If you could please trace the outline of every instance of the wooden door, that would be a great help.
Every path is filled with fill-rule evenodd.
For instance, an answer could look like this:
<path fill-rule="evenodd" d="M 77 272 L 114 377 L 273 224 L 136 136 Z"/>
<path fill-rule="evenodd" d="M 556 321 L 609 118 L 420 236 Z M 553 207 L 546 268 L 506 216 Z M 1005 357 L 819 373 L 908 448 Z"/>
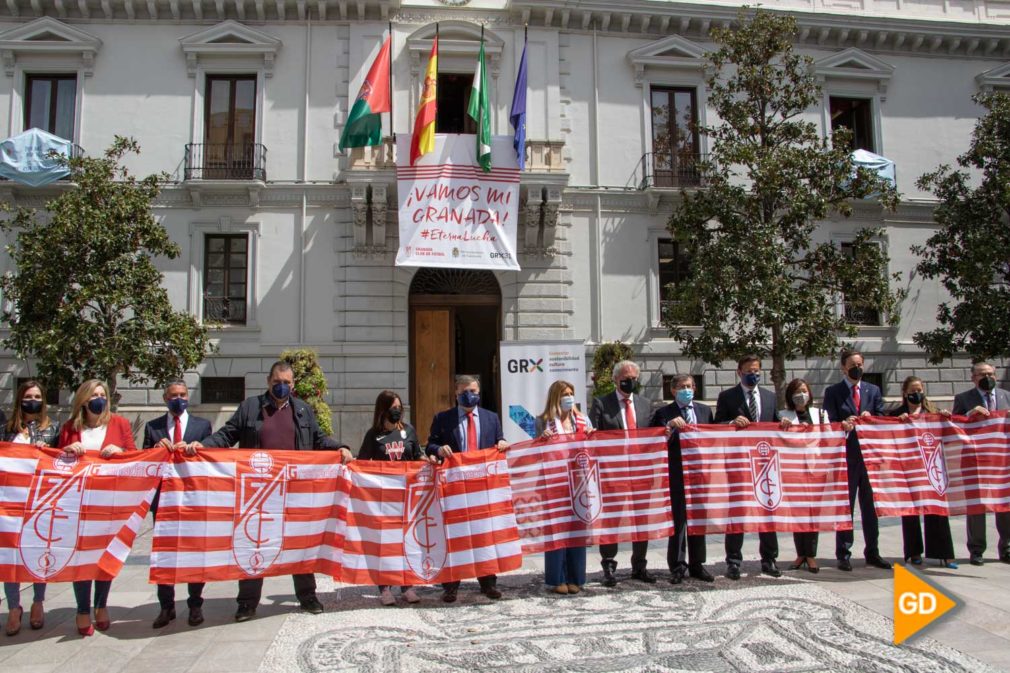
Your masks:
<path fill-rule="evenodd" d="M 411 417 L 422 446 L 426 441 L 434 413 L 451 407 L 454 389 L 451 378 L 453 367 L 452 313 L 450 308 L 418 308 L 412 311 L 413 349 L 413 369 L 412 374 L 413 388 Z"/>

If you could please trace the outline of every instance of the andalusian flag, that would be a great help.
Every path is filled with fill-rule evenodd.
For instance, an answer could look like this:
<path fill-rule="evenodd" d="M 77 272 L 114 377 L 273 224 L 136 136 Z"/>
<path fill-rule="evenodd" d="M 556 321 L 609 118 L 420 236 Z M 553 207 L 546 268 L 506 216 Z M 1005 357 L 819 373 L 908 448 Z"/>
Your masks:
<path fill-rule="evenodd" d="M 478 60 L 474 77 L 467 111 L 470 117 L 474 119 L 477 124 L 476 145 L 477 160 L 484 172 L 491 172 L 491 147 L 490 118 L 485 61 L 484 43 L 482 38 Z"/>
<path fill-rule="evenodd" d="M 339 142 L 339 147 L 341 151 L 347 148 L 380 145 L 382 130 L 381 112 L 391 112 L 390 84 L 389 72 L 390 68 L 390 47 L 391 37 L 387 37 L 369 70 L 351 110 Z"/>
<path fill-rule="evenodd" d="M 437 65 L 438 39 L 437 34 L 434 39 L 427 67 L 425 71 L 423 86 L 413 130 L 410 152 L 410 166 L 414 165 L 418 158 L 434 149 L 435 145 L 435 132 L 437 108 L 436 96 L 437 92 Z"/>

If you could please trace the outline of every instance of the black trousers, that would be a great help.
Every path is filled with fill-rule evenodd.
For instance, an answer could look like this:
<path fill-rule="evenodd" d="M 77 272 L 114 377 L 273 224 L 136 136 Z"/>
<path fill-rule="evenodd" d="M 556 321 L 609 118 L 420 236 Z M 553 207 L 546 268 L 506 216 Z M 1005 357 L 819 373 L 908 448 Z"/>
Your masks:
<path fill-rule="evenodd" d="M 816 558 L 819 535 L 817 532 L 804 532 L 800 533 L 793 533 L 794 542 L 797 556 L 802 557 Z"/>
<path fill-rule="evenodd" d="M 239 580 L 239 592 L 236 600 L 241 605 L 256 606 L 260 601 L 262 592 L 263 578 Z M 316 595 L 316 583 L 314 574 L 297 574 L 292 576 L 296 597 L 301 602 Z"/>
<path fill-rule="evenodd" d="M 726 534 L 725 539 L 726 561 L 728 565 L 740 565 L 742 561 L 742 549 L 744 537 L 744 533 L 738 533 L 734 534 Z M 777 534 L 774 532 L 759 533 L 759 550 L 761 561 L 774 561 L 778 555 L 778 545 Z"/>
<path fill-rule="evenodd" d="M 706 544 L 704 535 L 687 535 L 687 519 L 686 498 L 681 457 L 677 438 L 671 438 L 669 446 L 670 486 L 672 516 L 675 534 L 668 539 L 667 560 L 671 572 L 686 566 L 700 566 L 706 562 Z"/>
<path fill-rule="evenodd" d="M 486 576 L 477 577 L 481 590 L 484 590 L 488 588 L 495 587 L 497 583 L 497 579 L 496 575 L 490 575 Z M 455 581 L 451 582 L 447 582 L 442 584 L 444 591 L 456 591 L 462 582 L 459 581 Z"/>
<path fill-rule="evenodd" d="M 646 568 L 647 562 L 648 540 L 632 542 L 632 550 L 631 565 L 633 571 L 639 571 Z M 605 568 L 610 568 L 612 571 L 616 569 L 617 563 L 615 559 L 619 546 L 617 543 L 599 545 L 599 549 L 601 556 L 601 565 Z"/>
<path fill-rule="evenodd" d="M 987 547 L 986 514 L 966 515 L 967 546 L 971 555 L 983 555 Z M 998 534 L 997 551 L 1001 557 L 1010 551 L 1010 512 L 999 512 L 994 514 L 995 523 Z"/>
<path fill-rule="evenodd" d="M 923 528 L 920 524 L 919 515 L 902 516 L 903 555 L 906 559 L 923 556 L 934 559 L 955 559 L 951 530 L 948 517 L 937 515 L 924 515 L 925 542 L 923 538 Z"/>
<path fill-rule="evenodd" d="M 847 447 L 847 470 L 850 507 L 854 513 L 857 496 L 859 502 L 864 540 L 864 558 L 879 557 L 878 539 L 879 535 L 879 525 L 873 502 L 872 491 L 865 466 L 857 443 L 853 452 L 851 444 L 855 442 L 854 432 L 850 432 L 850 443 Z M 854 534 L 852 530 L 836 532 L 836 560 L 849 559 L 854 541 Z"/>

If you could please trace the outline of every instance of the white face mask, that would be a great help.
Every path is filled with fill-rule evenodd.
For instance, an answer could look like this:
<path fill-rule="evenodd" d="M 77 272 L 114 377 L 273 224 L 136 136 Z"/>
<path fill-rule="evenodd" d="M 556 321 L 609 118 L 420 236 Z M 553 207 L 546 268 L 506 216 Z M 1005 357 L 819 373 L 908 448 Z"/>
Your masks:
<path fill-rule="evenodd" d="M 575 405 L 575 400 L 574 396 L 567 395 L 560 398 L 560 407 L 562 411 L 569 411 L 573 409 Z"/>
<path fill-rule="evenodd" d="M 810 396 L 806 393 L 801 393 L 793 394 L 792 401 L 796 407 L 805 407 L 810 400 Z"/>

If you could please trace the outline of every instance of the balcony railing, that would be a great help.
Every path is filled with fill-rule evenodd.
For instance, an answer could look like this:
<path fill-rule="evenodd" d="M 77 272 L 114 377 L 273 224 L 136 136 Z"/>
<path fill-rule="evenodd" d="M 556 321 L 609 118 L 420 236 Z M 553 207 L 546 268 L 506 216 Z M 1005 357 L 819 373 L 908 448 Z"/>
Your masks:
<path fill-rule="evenodd" d="M 244 299 L 238 300 L 226 297 L 204 295 L 203 318 L 209 322 L 236 324 L 246 324 L 246 303 Z"/>
<path fill-rule="evenodd" d="M 643 155 L 636 171 L 641 178 L 638 183 L 638 189 L 644 189 L 654 187 L 678 188 L 683 187 L 701 187 L 704 183 L 702 164 L 708 159 L 708 155 L 688 153 L 662 154 L 649 152 Z"/>
<path fill-rule="evenodd" d="M 265 181 L 266 147 L 258 143 L 236 144 L 200 144 L 193 143 L 185 145 L 184 180 L 250 180 Z"/>

